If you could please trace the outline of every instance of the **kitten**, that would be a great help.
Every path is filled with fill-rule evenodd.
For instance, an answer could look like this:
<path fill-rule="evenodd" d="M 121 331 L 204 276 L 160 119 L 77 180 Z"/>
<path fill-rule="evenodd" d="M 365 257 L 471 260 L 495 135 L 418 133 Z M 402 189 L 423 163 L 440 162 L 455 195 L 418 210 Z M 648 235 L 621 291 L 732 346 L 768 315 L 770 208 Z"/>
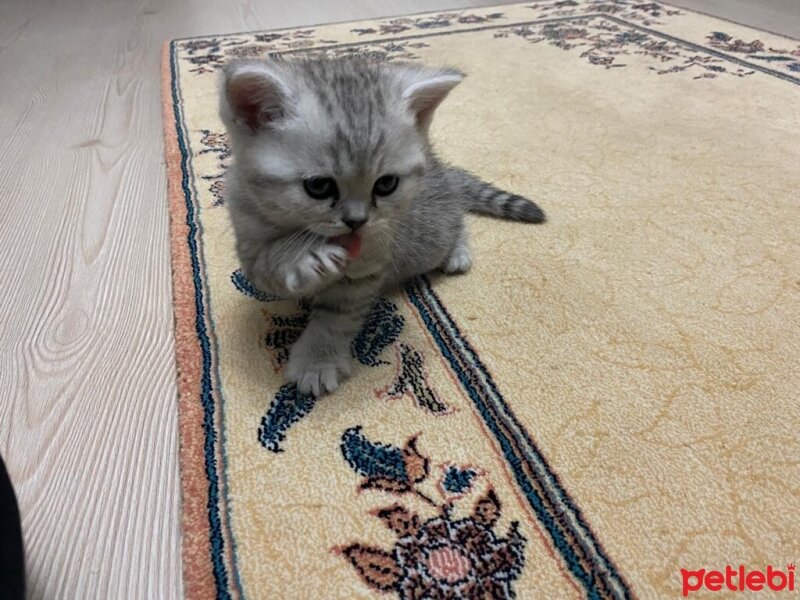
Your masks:
<path fill-rule="evenodd" d="M 234 162 L 226 177 L 226 194 L 243 271 L 257 287 L 283 297 L 311 299 L 311 314 L 307 328 L 291 349 L 285 375 L 302 392 L 318 395 L 333 391 L 351 371 L 351 343 L 381 290 L 437 268 L 447 273 L 464 273 L 472 266 L 464 215 L 468 211 L 520 221 L 541 222 L 546 218 L 539 206 L 520 196 L 504 192 L 466 172 L 443 164 L 430 147 L 428 131 L 435 109 L 464 76 L 455 70 L 428 68 L 411 64 L 377 63 L 358 58 L 237 61 L 225 67 L 220 114 L 230 133 Z"/>

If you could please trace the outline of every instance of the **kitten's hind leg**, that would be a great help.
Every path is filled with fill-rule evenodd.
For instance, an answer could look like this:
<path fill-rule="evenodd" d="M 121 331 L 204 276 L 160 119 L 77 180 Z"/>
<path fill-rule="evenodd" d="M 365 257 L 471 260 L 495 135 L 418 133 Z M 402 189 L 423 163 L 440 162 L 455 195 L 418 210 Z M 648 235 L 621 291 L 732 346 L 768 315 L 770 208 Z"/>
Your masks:
<path fill-rule="evenodd" d="M 454 246 L 441 268 L 446 274 L 460 274 L 468 272 L 471 267 L 472 263 L 471 251 L 469 247 L 468 233 L 465 224 L 462 224 L 458 238 Z"/>

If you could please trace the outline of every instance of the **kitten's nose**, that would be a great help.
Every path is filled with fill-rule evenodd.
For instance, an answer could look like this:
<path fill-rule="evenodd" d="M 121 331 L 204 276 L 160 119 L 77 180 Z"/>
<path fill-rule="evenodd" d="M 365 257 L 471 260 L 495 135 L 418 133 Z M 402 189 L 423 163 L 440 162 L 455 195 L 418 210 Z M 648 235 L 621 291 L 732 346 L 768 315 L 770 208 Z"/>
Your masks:
<path fill-rule="evenodd" d="M 367 222 L 367 218 L 361 218 L 355 219 L 342 219 L 343 223 L 347 226 L 354 231 L 361 227 Z"/>

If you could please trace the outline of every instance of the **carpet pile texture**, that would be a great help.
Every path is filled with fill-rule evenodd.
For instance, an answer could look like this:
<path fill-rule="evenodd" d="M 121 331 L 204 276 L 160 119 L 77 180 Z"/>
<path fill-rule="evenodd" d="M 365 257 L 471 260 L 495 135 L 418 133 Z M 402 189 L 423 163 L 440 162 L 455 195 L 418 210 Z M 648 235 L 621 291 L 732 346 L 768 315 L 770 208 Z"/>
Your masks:
<path fill-rule="evenodd" d="M 187 596 L 273 598 L 570 598 L 679 597 L 683 587 L 681 569 L 783 569 L 800 558 L 800 170 L 800 46 L 798 42 L 662 4 L 620 0 L 561 0 L 287 30 L 175 40 L 166 45 L 163 69 L 165 130 L 171 218 L 181 438 L 185 583 Z M 475 263 L 469 275 L 448 278 L 435 274 L 384 294 L 353 346 L 355 373 L 335 394 L 316 401 L 283 384 L 281 368 L 307 317 L 302 306 L 266 295 L 248 282 L 237 265 L 222 176 L 231 159 L 226 134 L 217 114 L 219 68 L 234 56 L 267 57 L 271 54 L 366 55 L 457 67 L 469 75 L 439 109 L 431 134 L 443 158 L 542 205 L 550 222 L 535 226 L 469 217 Z"/>

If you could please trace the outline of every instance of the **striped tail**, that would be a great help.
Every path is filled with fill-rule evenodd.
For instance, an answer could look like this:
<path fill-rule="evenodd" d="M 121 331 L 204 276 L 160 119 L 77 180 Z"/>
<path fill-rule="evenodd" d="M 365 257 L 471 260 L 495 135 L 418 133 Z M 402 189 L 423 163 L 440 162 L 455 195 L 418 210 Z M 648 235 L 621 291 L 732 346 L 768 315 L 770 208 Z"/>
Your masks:
<path fill-rule="evenodd" d="M 524 197 L 504 191 L 475 177 L 470 175 L 467 190 L 469 199 L 468 210 L 475 213 L 511 220 L 534 223 L 540 223 L 546 220 L 545 213 L 538 205 Z"/>

